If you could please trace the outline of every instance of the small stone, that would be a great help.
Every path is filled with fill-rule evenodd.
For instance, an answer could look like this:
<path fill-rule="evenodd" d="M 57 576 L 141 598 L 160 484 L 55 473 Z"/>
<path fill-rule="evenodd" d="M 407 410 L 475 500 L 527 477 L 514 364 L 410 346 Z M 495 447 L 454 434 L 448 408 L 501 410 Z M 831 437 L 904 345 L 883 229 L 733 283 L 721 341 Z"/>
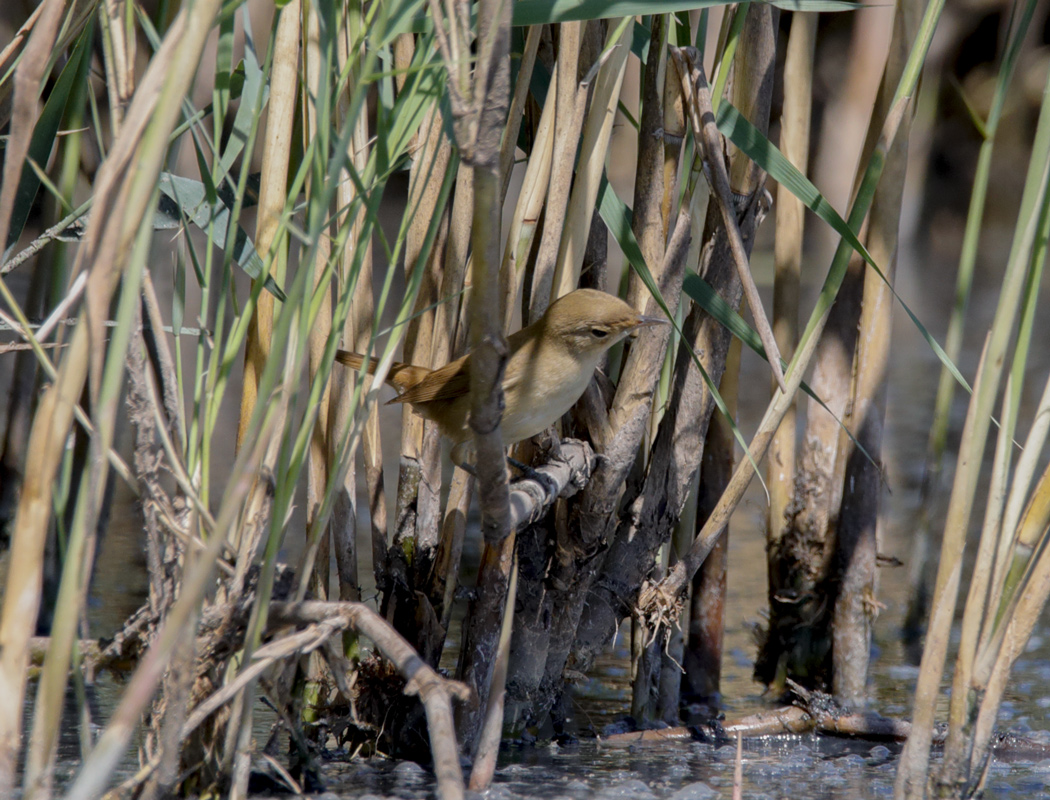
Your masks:
<path fill-rule="evenodd" d="M 883 763 L 891 758 L 891 752 L 888 747 L 882 745 L 878 745 L 871 748 L 869 752 L 870 759 L 868 763 L 871 765 L 875 765 Z"/>
<path fill-rule="evenodd" d="M 604 788 L 596 795 L 596 800 L 655 800 L 655 796 L 650 789 L 643 781 L 636 779 L 629 779 Z"/>
<path fill-rule="evenodd" d="M 708 800 L 718 795 L 718 792 L 703 782 L 697 782 L 684 786 L 668 798 L 668 800 Z"/>

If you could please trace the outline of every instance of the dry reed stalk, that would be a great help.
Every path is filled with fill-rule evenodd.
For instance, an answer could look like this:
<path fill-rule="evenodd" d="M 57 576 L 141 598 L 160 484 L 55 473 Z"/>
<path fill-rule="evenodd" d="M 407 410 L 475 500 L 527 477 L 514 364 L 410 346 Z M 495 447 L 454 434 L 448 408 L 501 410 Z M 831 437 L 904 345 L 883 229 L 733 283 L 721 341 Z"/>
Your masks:
<path fill-rule="evenodd" d="M 285 249 L 288 245 L 279 234 L 280 219 L 287 199 L 287 184 L 297 91 L 301 9 L 299 0 L 293 0 L 281 10 L 274 45 L 266 126 L 264 140 L 255 239 L 255 248 L 267 261 L 266 254 L 272 254 L 270 274 L 280 286 L 284 281 L 284 260 L 277 248 Z M 256 403 L 259 381 L 269 355 L 276 301 L 272 294 L 263 290 L 258 296 L 252 315 L 247 338 L 237 443 L 238 448 L 243 446 Z M 253 551 L 252 543 L 244 543 Z"/>
<path fill-rule="evenodd" d="M 436 428 L 406 406 L 402 410 L 401 443 L 393 537 L 386 559 L 388 572 L 382 584 L 384 613 L 404 635 L 414 638 L 416 606 L 414 571 L 416 566 L 416 543 L 420 538 L 429 543 L 436 537 L 439 517 L 440 487 L 439 441 Z M 436 213 L 443 177 L 452 163 L 452 145 L 442 126 L 440 111 L 435 104 L 428 110 L 418 135 L 422 140 L 411 171 L 407 206 L 413 215 L 405 245 L 406 280 L 416 267 L 430 223 Z M 444 268 L 445 238 L 449 234 L 446 217 L 441 233 L 430 252 L 415 303 L 416 317 L 407 324 L 404 343 L 404 362 L 423 365 L 431 363 L 435 331 L 435 312 L 432 306 L 439 300 Z"/>
<path fill-rule="evenodd" d="M 136 40 L 137 33 L 133 29 L 129 32 L 125 23 L 128 19 L 125 15 L 126 9 L 116 0 L 102 0 L 102 8 L 99 16 L 104 55 L 104 64 L 106 75 L 105 84 L 109 101 L 110 122 L 114 137 L 116 136 L 123 122 L 125 108 L 129 102 L 134 88 L 134 79 Z"/>
<path fill-rule="evenodd" d="M 372 244 L 362 240 L 363 211 L 351 223 L 351 230 L 340 260 L 339 293 L 343 292 L 354 279 L 354 260 L 360 259 L 349 312 L 343 326 L 341 346 L 348 350 L 360 353 L 368 353 L 374 319 Z M 357 546 L 356 466 L 351 460 L 346 476 L 337 490 L 330 527 L 339 583 L 338 596 L 339 601 L 360 601 Z M 368 491 L 373 564 L 378 586 L 384 562 L 386 543 L 386 504 L 383 480 L 381 444 L 378 407 L 370 403 L 362 436 L 361 448 Z M 332 377 L 333 400 L 330 404 L 327 425 L 328 458 L 333 465 L 338 458 L 338 442 L 344 441 L 353 413 L 353 378 L 344 370 L 336 370 Z M 361 175 L 367 162 L 369 153 L 367 115 L 360 113 L 355 121 L 347 159 Z M 361 22 L 359 18 L 347 22 L 338 38 L 338 53 L 341 73 L 362 46 Z M 341 178 L 337 193 L 337 204 L 340 209 L 349 209 L 357 194 L 356 187 L 347 174 Z M 350 98 L 360 77 L 351 73 L 346 91 L 338 98 L 341 117 L 346 118 Z M 363 398 L 372 386 L 372 376 L 360 375 Z M 337 225 L 341 227 L 347 222 L 345 210 L 337 216 Z"/>
<path fill-rule="evenodd" d="M 263 151 L 255 241 L 258 253 L 273 254 L 270 274 L 279 284 L 283 283 L 284 250 L 288 247 L 286 239 L 280 232 L 280 221 L 286 201 L 288 174 L 298 81 L 298 66 L 301 10 L 299 0 L 294 0 L 281 10 L 275 37 L 266 128 L 263 140 Z M 245 444 L 256 404 L 259 382 L 269 355 L 275 309 L 275 299 L 268 291 L 260 291 L 252 314 L 246 339 L 244 372 L 237 437 L 238 450 Z M 237 551 L 236 572 L 232 587 L 243 586 L 247 572 L 253 562 L 262 532 L 262 526 L 247 525 L 230 532 L 236 537 L 231 543 Z M 257 508 L 263 501 L 258 496 L 249 505 Z M 252 534 L 244 539 L 243 533 Z"/>
<path fill-rule="evenodd" d="M 692 695 L 708 701 L 719 696 L 725 620 L 728 555 L 728 530 L 726 530 L 693 578 L 689 620 L 689 635 L 683 663 Z M 695 520 L 696 526 L 691 532 L 695 537 L 714 508 L 732 475 L 735 443 L 729 419 L 720 413 L 711 416 L 704 442 Z M 731 415 L 735 418 L 739 393 L 740 340 L 732 340 L 719 390 Z"/>
<path fill-rule="evenodd" d="M 505 203 L 510 184 L 520 130 L 525 117 L 525 109 L 531 93 L 531 83 L 542 34 L 543 26 L 538 25 L 527 28 L 525 45 L 520 59 L 516 80 L 509 110 L 506 128 L 501 146 L 500 161 L 500 170 L 502 185 L 501 202 Z"/>
<path fill-rule="evenodd" d="M 6 251 L 10 223 L 21 175 L 29 149 L 31 137 L 41 110 L 39 95 L 61 19 L 64 0 L 47 0 L 41 4 L 42 11 L 29 34 L 14 80 L 14 95 L 11 112 L 11 121 L 5 151 L 3 178 L 0 188 L 0 253 Z"/>
<path fill-rule="evenodd" d="M 835 697 L 844 703 L 859 704 L 864 701 L 870 652 L 871 628 L 876 612 L 876 567 L 879 499 L 883 488 L 880 464 L 893 305 L 892 283 L 894 279 L 912 114 L 905 114 L 897 139 L 887 155 L 882 179 L 875 194 L 869 216 L 866 245 L 874 261 L 883 266 L 883 275 L 866 265 L 849 413 L 845 423 L 857 438 L 858 448 L 840 431 L 839 451 L 843 477 L 843 499 L 838 515 L 834 560 L 829 577 L 838 587 L 831 623 L 832 655 L 832 687 Z M 890 112 L 891 96 L 903 73 L 922 13 L 918 3 L 899 3 L 891 46 L 872 119 L 883 120 Z M 864 153 L 868 159 L 876 144 L 872 133 Z"/>
<path fill-rule="evenodd" d="M 438 616 L 442 630 L 447 632 L 450 626 L 456 591 L 459 585 L 460 566 L 467 523 L 467 518 L 474 482 L 473 476 L 457 467 L 453 474 L 443 520 L 440 540 L 427 590 L 431 605 Z"/>
<path fill-rule="evenodd" d="M 582 22 L 567 22 L 560 25 L 559 32 L 557 62 L 549 92 L 555 94 L 553 148 L 546 197 L 543 229 L 532 273 L 531 299 L 528 304 L 529 316 L 521 322 L 528 324 L 540 318 L 549 305 L 560 244 L 563 233 L 573 179 L 575 159 L 586 108 L 587 89 L 578 85 L 578 75 L 583 26 Z M 518 253 L 519 260 L 528 250 Z"/>
<path fill-rule="evenodd" d="M 666 15 L 652 16 L 649 56 L 644 67 L 633 202 L 632 228 L 646 264 L 661 264 L 664 258 L 667 232 L 664 208 L 668 195 L 664 184 L 665 156 L 663 137 L 663 99 L 666 82 L 669 20 Z M 632 694 L 632 715 L 637 721 L 648 720 L 654 711 L 653 700 L 662 700 L 669 711 L 672 705 L 677 709 L 677 690 L 673 699 L 658 693 L 668 688 L 657 676 L 656 669 L 665 662 L 656 646 L 646 632 L 639 637 L 632 637 L 633 645 L 643 638 L 641 659 L 632 659 L 635 675 L 635 688 Z M 635 307 L 642 307 L 650 292 L 638 273 L 633 270 L 628 277 L 626 301 Z M 649 417 L 650 429 L 657 422 L 654 411 Z"/>
<path fill-rule="evenodd" d="M 605 158 L 608 148 L 629 52 L 627 44 L 631 38 L 634 23 L 633 18 L 623 22 L 611 21 L 603 55 L 596 61 L 598 71 L 579 143 L 579 158 L 557 254 L 549 301 L 544 308 L 556 299 L 577 288 L 599 186 L 605 170 Z M 586 90 L 581 87 L 579 92 L 585 94 Z M 548 221 L 552 209 L 548 208 Z"/>
<path fill-rule="evenodd" d="M 685 106 L 678 63 L 672 59 L 669 66 L 665 67 L 662 92 L 663 122 L 661 137 L 663 141 L 663 194 L 660 211 L 662 229 L 665 237 L 669 234 L 672 210 L 677 200 L 680 162 L 686 133 Z M 680 718 L 683 679 L 690 680 L 689 650 L 686 645 L 686 632 L 700 616 L 695 605 L 680 615 L 678 628 L 671 631 L 669 641 L 663 653 L 657 704 L 657 718 L 672 725 Z M 668 565 L 674 563 L 678 553 L 685 552 L 695 535 L 698 508 L 695 496 L 699 488 L 699 474 L 691 487 L 693 498 L 686 503 L 671 540 Z M 692 229 L 687 264 L 698 263 L 703 239 L 703 221 L 706 216 L 706 205 L 709 195 L 705 184 L 694 184 L 695 188 L 688 201 L 691 208 Z M 650 427 L 649 442 L 654 441 L 663 415 L 653 414 Z M 673 339 L 669 349 L 675 347 Z"/>
<path fill-rule="evenodd" d="M 762 169 L 741 154 L 731 143 L 727 146 L 729 157 L 728 171 L 723 158 L 723 140 L 716 126 L 713 105 L 714 101 L 700 60 L 695 58 L 692 79 L 696 86 L 690 111 L 694 137 L 702 147 L 705 171 L 714 197 L 721 212 L 734 262 L 758 333 L 763 344 L 774 379 L 781 390 L 786 391 L 778 350 L 749 266 L 749 251 L 745 248 L 736 218 L 733 196 L 734 187 L 755 184 Z M 743 80 L 737 79 L 733 85 L 733 100 L 744 118 L 762 118 L 762 97 L 748 91 L 750 75 L 745 75 Z M 748 41 L 761 34 L 764 21 L 747 13 L 741 34 L 741 41 Z M 771 80 L 772 70 L 760 79 Z"/>
<path fill-rule="evenodd" d="M 393 48 L 396 87 L 398 92 L 404 88 L 415 53 L 415 36 L 409 32 L 400 34 L 394 41 Z"/>
<path fill-rule="evenodd" d="M 642 78 L 642 106 L 639 120 L 638 147 L 632 208 L 632 228 L 647 265 L 662 264 L 665 249 L 668 224 L 664 211 L 667 194 L 664 184 L 665 157 L 663 135 L 665 74 L 668 69 L 666 48 L 669 24 L 666 15 L 653 15 L 651 25 L 649 53 Z M 627 303 L 639 309 L 649 294 L 639 275 L 632 271 L 628 279 Z"/>
<path fill-rule="evenodd" d="M 687 130 L 685 103 L 681 90 L 682 80 L 678 66 L 673 59 L 663 70 L 664 79 L 661 103 L 663 111 L 662 131 L 663 149 L 663 194 L 660 211 L 662 228 L 665 239 L 669 235 L 677 201 L 680 178 L 682 152 Z M 694 234 L 692 242 L 698 256 L 702 236 Z M 693 216 L 694 225 L 701 223 L 705 215 L 694 209 Z M 690 263 L 694 263 L 693 253 L 690 253 Z"/>
<path fill-rule="evenodd" d="M 503 727 L 505 689 L 510 653 L 510 644 L 516 605 L 517 565 L 516 558 L 512 568 L 498 646 L 498 652 L 493 672 L 489 701 L 479 735 L 468 787 L 475 792 L 484 792 L 491 784 L 496 767 Z"/>
<path fill-rule="evenodd" d="M 897 798 L 924 797 L 936 699 L 950 636 L 961 573 L 968 519 L 979 473 L 980 458 L 960 465 L 955 474 L 952 496 L 947 515 L 934 595 L 935 601 L 930 617 L 917 687 L 912 722 L 912 733 L 902 753 L 894 792 Z M 982 412 L 979 391 L 988 374 L 990 334 L 986 339 L 974 383 L 975 389 L 970 402 L 960 444 L 960 454 L 970 454 L 977 437 L 987 432 L 987 423 L 980 425 L 978 417 Z"/>
<path fill-rule="evenodd" d="M 501 315 L 505 330 L 509 330 L 515 306 L 515 300 L 521 292 L 526 272 L 525 267 L 533 248 L 536 232 L 548 198 L 548 189 L 554 158 L 556 100 L 558 93 L 553 87 L 547 94 L 534 138 L 511 223 L 500 272 Z M 558 72 L 556 66 L 551 85 L 557 86 Z M 530 28 L 530 33 L 538 28 Z"/>
<path fill-rule="evenodd" d="M 846 208 L 857 186 L 851 182 L 859 169 L 863 169 L 863 161 L 858 154 L 868 130 L 873 99 L 877 93 L 893 25 L 892 16 L 880 9 L 864 8 L 851 17 L 850 54 L 844 79 L 839 83 L 824 112 L 818 139 L 822 142 L 837 142 L 840 146 L 819 148 L 811 166 L 814 182 L 821 187 L 823 196 L 836 208 Z M 834 247 L 834 232 L 826 226 L 819 226 L 813 230 L 819 245 L 818 252 L 823 257 Z"/>
<path fill-rule="evenodd" d="M 986 511 L 967 594 L 954 670 L 948 716 L 948 728 L 943 762 L 933 781 L 942 786 L 964 785 L 970 781 L 969 764 L 977 712 L 983 701 L 982 693 L 974 692 L 976 659 L 983 644 L 980 635 L 984 615 L 998 617 L 999 603 L 988 603 L 991 576 L 995 563 L 995 550 L 1000 538 L 1008 538 L 1010 533 L 1001 528 L 1002 514 L 1009 478 L 1016 419 L 1011 399 L 1012 381 L 1009 377 L 1004 393 L 995 453 L 989 484 Z"/>
<path fill-rule="evenodd" d="M 302 96 L 306 129 L 304 141 L 316 140 L 318 133 L 319 98 L 327 97 L 327 90 L 322 83 L 332 67 L 324 63 L 321 48 L 319 11 L 315 4 L 310 5 L 303 45 L 306 92 Z M 325 274 L 331 255 L 331 237 L 323 232 L 315 245 L 313 261 L 313 291 L 322 290 L 323 296 L 309 335 L 309 379 L 313 383 L 321 366 L 332 327 L 331 277 Z M 329 382 L 321 394 L 309 444 L 307 475 L 306 528 L 311 528 L 317 516 L 328 481 L 328 455 L 327 432 L 331 387 Z M 300 580 L 308 579 L 316 599 L 325 600 L 330 598 L 329 576 L 331 547 L 329 530 L 325 528 L 316 547 L 316 559 L 310 576 L 300 575 Z M 306 191 L 310 192 L 308 181 Z"/>
<path fill-rule="evenodd" d="M 807 168 L 810 139 L 810 120 L 812 112 L 812 82 L 817 22 L 817 14 L 795 13 L 792 17 L 784 68 L 784 101 L 781 122 L 780 148 L 786 158 L 804 174 Z M 798 340 L 799 295 L 804 238 L 804 207 L 801 201 L 783 186 L 777 186 L 776 231 L 774 246 L 775 275 L 773 301 L 773 330 L 782 355 L 790 361 Z M 771 443 L 766 478 L 770 496 L 767 531 L 768 541 L 774 548 L 783 535 L 786 524 L 786 513 L 794 491 L 796 436 L 796 404 L 791 404 Z"/>
<path fill-rule="evenodd" d="M 270 257 L 270 276 L 281 286 L 284 282 L 288 243 L 281 231 L 281 218 L 287 201 L 289 164 L 298 85 L 302 10 L 299 0 L 294 0 L 280 10 L 275 38 L 256 226 L 256 248 Z M 272 353 L 272 336 L 278 308 L 272 293 L 260 291 L 250 319 L 247 337 L 237 443 L 238 449 L 248 446 L 248 435 L 255 417 L 259 386 L 268 359 L 288 355 Z M 236 695 L 222 740 L 221 756 L 224 772 L 231 777 L 231 798 L 241 798 L 246 793 L 250 756 L 250 737 L 254 683 Z M 272 508 L 272 489 L 259 480 L 249 494 L 243 518 L 247 523 L 238 529 L 235 586 L 243 586 L 243 577 L 254 562 L 259 545 L 269 525 Z M 280 446 L 280 435 L 265 440 L 261 463 L 268 472 L 275 468 Z M 286 399 L 268 408 L 268 413 L 276 413 L 275 430 L 283 429 L 288 406 Z M 256 642 L 245 642 L 245 654 L 248 659 Z M 253 613 L 260 614 L 260 604 L 253 603 Z"/>

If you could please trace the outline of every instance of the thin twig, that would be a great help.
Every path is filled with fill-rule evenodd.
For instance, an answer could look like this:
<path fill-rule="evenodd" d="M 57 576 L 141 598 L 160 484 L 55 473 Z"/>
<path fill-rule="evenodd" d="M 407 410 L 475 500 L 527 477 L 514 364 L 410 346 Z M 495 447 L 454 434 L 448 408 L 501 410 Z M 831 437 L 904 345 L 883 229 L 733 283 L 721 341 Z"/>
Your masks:
<path fill-rule="evenodd" d="M 678 64 L 695 137 L 702 146 L 704 168 L 720 210 L 726 230 L 730 247 L 738 273 L 773 375 L 781 391 L 788 392 L 780 362 L 781 356 L 750 269 L 749 262 L 737 221 L 732 199 L 733 195 L 722 151 L 722 138 L 715 121 L 710 89 L 700 59 L 693 59 L 682 49 L 671 47 L 669 51 Z"/>
<path fill-rule="evenodd" d="M 0 266 L 0 275 L 6 274 L 14 269 L 36 254 L 47 245 L 56 239 L 58 235 L 82 218 L 91 205 L 90 199 L 53 226 L 44 231 L 25 248 Z"/>

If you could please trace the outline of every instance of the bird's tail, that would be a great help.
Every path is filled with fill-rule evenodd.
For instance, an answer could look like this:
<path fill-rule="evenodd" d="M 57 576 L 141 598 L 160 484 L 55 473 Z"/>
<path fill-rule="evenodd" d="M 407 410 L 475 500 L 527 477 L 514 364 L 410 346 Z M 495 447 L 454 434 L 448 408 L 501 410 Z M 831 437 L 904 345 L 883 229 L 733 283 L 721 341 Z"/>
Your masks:
<path fill-rule="evenodd" d="M 360 370 L 363 368 L 366 373 L 374 375 L 379 363 L 378 359 L 372 358 L 367 359 L 367 367 L 366 364 L 366 359 L 363 355 L 343 350 L 337 350 L 335 360 L 339 363 L 356 370 Z"/>
<path fill-rule="evenodd" d="M 430 373 L 429 369 L 399 362 L 393 362 L 384 381 L 395 388 L 400 394 L 418 383 Z M 374 374 L 378 368 L 379 360 L 375 358 L 366 359 L 363 355 L 343 350 L 337 350 L 335 358 L 337 362 L 355 370 L 361 370 L 369 374 Z"/>

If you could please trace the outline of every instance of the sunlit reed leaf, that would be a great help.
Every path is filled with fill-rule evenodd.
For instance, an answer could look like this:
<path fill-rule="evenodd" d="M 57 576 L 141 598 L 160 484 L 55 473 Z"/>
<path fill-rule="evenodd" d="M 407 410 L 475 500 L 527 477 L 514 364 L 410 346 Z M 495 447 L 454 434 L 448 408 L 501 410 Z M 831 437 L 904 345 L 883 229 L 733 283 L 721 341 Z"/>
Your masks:
<path fill-rule="evenodd" d="M 182 214 L 197 227 L 208 234 L 210 226 L 214 226 L 212 240 L 213 244 L 220 246 L 225 243 L 230 222 L 231 208 L 223 202 L 208 202 L 207 191 L 203 182 L 167 173 L 162 173 L 159 186 L 163 195 L 173 202 Z M 236 229 L 233 256 L 236 263 L 253 279 L 263 275 L 264 265 L 246 232 L 238 225 Z M 287 300 L 285 294 L 269 274 L 265 282 L 265 288 L 281 301 Z M 164 211 L 169 207 L 162 204 L 155 218 L 159 224 L 167 227 L 170 223 Z"/>

